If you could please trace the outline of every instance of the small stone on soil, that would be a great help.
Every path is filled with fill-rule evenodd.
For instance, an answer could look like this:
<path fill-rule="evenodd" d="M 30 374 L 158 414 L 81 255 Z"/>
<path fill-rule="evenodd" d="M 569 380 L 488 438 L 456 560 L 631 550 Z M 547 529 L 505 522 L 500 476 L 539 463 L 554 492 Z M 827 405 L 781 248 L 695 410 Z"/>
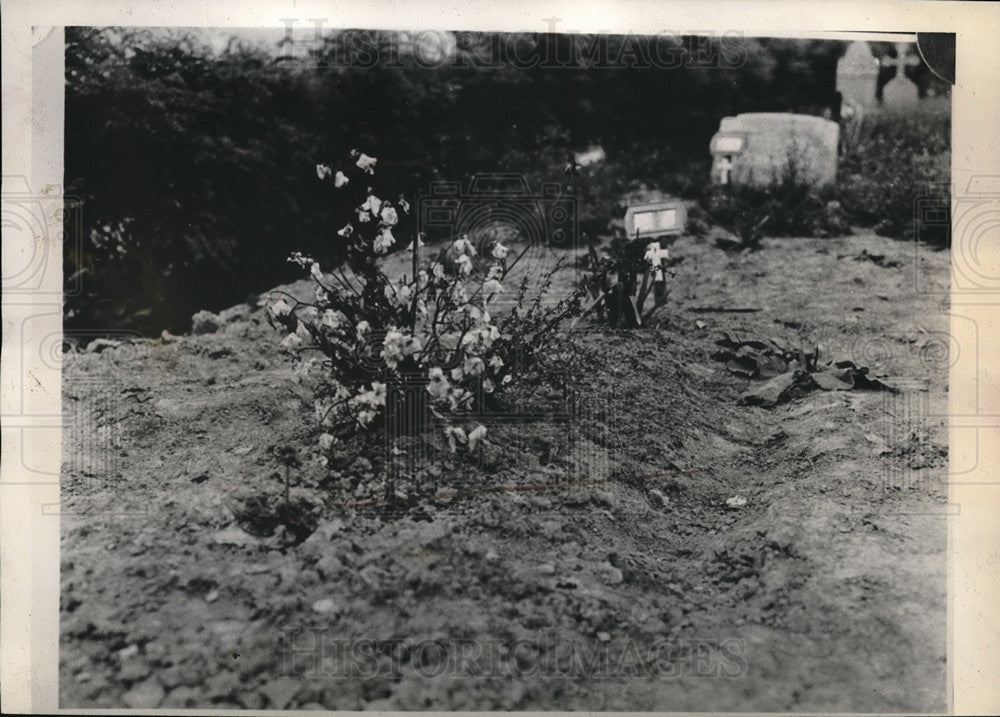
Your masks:
<path fill-rule="evenodd" d="M 338 611 L 338 606 L 334 600 L 330 599 L 322 599 L 317 601 L 312 605 L 312 609 L 316 612 L 321 613 L 333 613 Z"/>
<path fill-rule="evenodd" d="M 127 707 L 133 709 L 154 708 L 158 706 L 163 699 L 165 694 L 162 686 L 155 680 L 148 680 L 134 687 L 124 695 L 123 700 Z"/>
<path fill-rule="evenodd" d="M 609 585 L 617 585 L 623 582 L 624 578 L 622 571 L 620 569 L 609 564 L 607 564 L 601 567 L 601 577 L 604 582 Z"/>
<path fill-rule="evenodd" d="M 649 494 L 652 499 L 655 506 L 661 509 L 667 508 L 669 504 L 669 500 L 661 491 L 654 489 L 650 489 Z"/>
<path fill-rule="evenodd" d="M 292 701 L 300 686 L 299 682 L 290 678 L 278 678 L 267 683 L 259 689 L 269 700 L 273 709 L 285 709 Z"/>
<path fill-rule="evenodd" d="M 237 527 L 232 527 L 214 533 L 211 540 L 218 545 L 230 545 L 242 547 L 252 544 L 257 541 L 252 536 Z"/>

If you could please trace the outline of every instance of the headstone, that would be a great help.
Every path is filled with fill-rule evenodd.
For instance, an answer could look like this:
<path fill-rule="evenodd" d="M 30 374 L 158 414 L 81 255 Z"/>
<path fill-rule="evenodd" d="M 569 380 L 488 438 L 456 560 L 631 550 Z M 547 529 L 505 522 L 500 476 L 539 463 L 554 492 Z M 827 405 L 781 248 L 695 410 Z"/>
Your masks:
<path fill-rule="evenodd" d="M 872 107 L 876 102 L 876 87 L 880 63 L 872 54 L 867 42 L 856 41 L 849 45 L 843 57 L 838 61 L 836 78 L 837 89 L 841 94 L 845 105 L 851 105 L 862 108 Z"/>
<path fill-rule="evenodd" d="M 627 239 L 654 239 L 661 236 L 674 236 L 684 233 L 687 217 L 686 208 L 682 200 L 674 198 L 666 198 L 660 201 L 634 205 L 627 207 L 624 222 Z"/>
<path fill-rule="evenodd" d="M 714 183 L 764 187 L 790 178 L 799 183 L 815 186 L 832 184 L 836 179 L 839 126 L 836 122 L 816 116 L 783 113 L 750 113 L 725 118 L 721 121 L 719 131 L 711 140 L 710 149 L 713 159 L 711 176 Z"/>
<path fill-rule="evenodd" d="M 883 56 L 880 61 L 883 67 L 895 66 L 896 74 L 882 89 L 882 106 L 892 109 L 905 109 L 917 104 L 919 98 L 917 85 L 906 76 L 906 68 L 919 65 L 921 61 L 916 52 L 915 45 L 908 43 L 896 43 L 896 57 Z"/>

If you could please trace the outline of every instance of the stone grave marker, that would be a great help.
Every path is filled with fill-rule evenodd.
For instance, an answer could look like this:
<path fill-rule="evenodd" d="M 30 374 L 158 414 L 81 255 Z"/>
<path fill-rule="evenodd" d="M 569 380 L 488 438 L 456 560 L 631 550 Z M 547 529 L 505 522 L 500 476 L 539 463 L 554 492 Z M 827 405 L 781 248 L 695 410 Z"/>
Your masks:
<path fill-rule="evenodd" d="M 891 109 L 905 109 L 915 105 L 919 102 L 918 88 L 916 84 L 906 76 L 906 68 L 920 65 L 921 61 L 918 55 L 914 54 L 915 46 L 908 43 L 896 43 L 896 57 L 891 57 L 886 54 L 881 58 L 880 63 L 882 67 L 895 67 L 896 75 L 883 86 L 877 96 L 881 105 Z"/>
<path fill-rule="evenodd" d="M 798 182 L 814 186 L 831 185 L 836 179 L 839 127 L 836 122 L 816 116 L 785 113 L 748 113 L 722 119 L 719 130 L 711 140 L 710 149 L 713 159 L 711 178 L 714 183 L 765 187 L 773 183 L 779 183 L 790 175 Z"/>
<path fill-rule="evenodd" d="M 843 57 L 838 60 L 836 78 L 837 90 L 841 93 L 844 105 L 856 108 L 870 108 L 876 104 L 876 89 L 880 65 L 879 60 L 874 57 L 867 42 L 857 41 L 849 45 Z"/>

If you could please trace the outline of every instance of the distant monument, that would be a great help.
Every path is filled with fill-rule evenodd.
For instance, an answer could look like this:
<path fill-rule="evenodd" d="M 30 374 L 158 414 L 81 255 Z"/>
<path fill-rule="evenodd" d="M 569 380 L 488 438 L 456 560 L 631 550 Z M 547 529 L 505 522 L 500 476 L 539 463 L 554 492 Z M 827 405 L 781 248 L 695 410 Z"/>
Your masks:
<path fill-rule="evenodd" d="M 844 102 L 862 109 L 873 107 L 877 104 L 876 94 L 880 63 L 873 55 L 867 42 L 856 41 L 849 45 L 843 57 L 838 61 L 836 74 L 837 90 L 841 93 Z"/>
<path fill-rule="evenodd" d="M 842 111 L 862 115 L 867 111 L 880 108 L 904 111 L 921 105 L 921 100 L 947 90 L 943 83 L 934 78 L 920 56 L 915 43 L 862 42 L 857 41 L 850 44 L 837 66 L 837 89 L 843 100 Z"/>
<path fill-rule="evenodd" d="M 917 103 L 920 96 L 920 88 L 908 75 L 921 66 L 921 59 L 917 53 L 915 45 L 907 43 L 896 43 L 894 53 L 885 53 L 880 59 L 880 80 L 876 89 L 876 99 L 880 104 L 893 109 L 904 109 Z"/>

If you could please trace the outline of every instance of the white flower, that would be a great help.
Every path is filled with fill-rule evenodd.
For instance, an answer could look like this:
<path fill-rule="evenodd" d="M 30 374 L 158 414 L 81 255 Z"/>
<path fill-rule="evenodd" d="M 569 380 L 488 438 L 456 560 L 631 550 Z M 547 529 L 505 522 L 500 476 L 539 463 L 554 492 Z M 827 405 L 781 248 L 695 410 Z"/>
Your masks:
<path fill-rule="evenodd" d="M 328 451 L 336 441 L 336 438 L 332 435 L 328 433 L 324 433 L 320 435 L 318 442 L 321 450 Z"/>
<path fill-rule="evenodd" d="M 455 254 L 466 255 L 472 256 L 477 253 L 475 248 L 469 239 L 467 235 L 463 235 L 460 239 L 453 241 L 452 248 Z"/>
<path fill-rule="evenodd" d="M 360 207 L 360 209 L 367 210 L 373 216 L 379 215 L 382 202 L 375 194 L 369 194 L 365 202 Z"/>
<path fill-rule="evenodd" d="M 499 264 L 495 264 L 490 267 L 487 273 L 486 278 L 488 280 L 500 280 L 503 276 L 503 269 Z"/>
<path fill-rule="evenodd" d="M 356 419 L 362 427 L 368 427 L 374 420 L 378 412 L 368 409 L 357 412 Z"/>
<path fill-rule="evenodd" d="M 356 166 L 370 174 L 374 174 L 374 169 L 378 159 L 369 156 L 361 152 L 356 162 Z"/>
<path fill-rule="evenodd" d="M 403 346 L 404 337 L 402 333 L 394 329 L 390 329 L 387 333 L 383 342 L 383 348 L 381 355 L 390 369 L 395 369 L 398 361 L 404 357 Z"/>
<path fill-rule="evenodd" d="M 333 172 L 329 166 L 322 164 L 316 164 L 316 172 L 319 179 L 323 180 Z"/>
<path fill-rule="evenodd" d="M 278 318 L 286 316 L 290 314 L 293 308 L 283 299 L 279 299 L 268 307 L 272 315 Z"/>
<path fill-rule="evenodd" d="M 456 442 L 464 444 L 468 441 L 466 434 L 462 429 L 457 427 L 447 426 L 444 431 L 449 444 L 450 451 L 454 453 L 457 449 Z"/>
<path fill-rule="evenodd" d="M 471 259 L 468 255 L 464 254 L 457 259 L 457 264 L 460 274 L 464 276 L 470 274 L 473 268 Z"/>
<path fill-rule="evenodd" d="M 328 292 L 324 288 L 317 286 L 314 291 L 315 300 L 317 304 L 323 304 L 329 301 L 330 297 Z"/>
<path fill-rule="evenodd" d="M 358 341 L 362 341 L 365 334 L 370 330 L 370 324 L 366 321 L 362 320 L 357 324 L 356 329 L 356 333 Z"/>
<path fill-rule="evenodd" d="M 491 347 L 493 342 L 499 337 L 499 332 L 495 326 L 482 326 L 482 327 L 469 331 L 462 340 L 462 344 L 469 353 L 476 354 L 482 349 L 487 349 Z"/>
<path fill-rule="evenodd" d="M 381 209 L 380 218 L 382 223 L 388 226 L 393 226 L 397 224 L 398 220 L 396 209 L 387 204 Z"/>
<path fill-rule="evenodd" d="M 351 399 L 349 403 L 355 407 L 362 406 L 366 406 L 372 409 L 376 409 L 385 405 L 386 397 L 386 384 L 373 381 L 371 390 L 363 391 Z"/>
<path fill-rule="evenodd" d="M 398 306 L 408 307 L 413 294 L 413 289 L 411 285 L 404 283 L 401 280 L 396 286 L 391 297 L 387 296 L 390 300 L 394 300 Z"/>
<path fill-rule="evenodd" d="M 500 282 L 495 279 L 489 279 L 483 283 L 483 293 L 488 298 L 494 295 L 502 293 L 504 290 Z"/>
<path fill-rule="evenodd" d="M 335 187 L 340 188 L 349 183 L 349 178 L 341 171 L 337 171 L 334 178 Z"/>
<path fill-rule="evenodd" d="M 463 389 L 454 389 L 448 396 L 451 410 L 456 411 L 461 407 L 468 408 L 471 403 L 473 397 L 472 393 Z"/>
<path fill-rule="evenodd" d="M 495 355 L 489 360 L 489 365 L 491 369 L 495 372 L 499 370 L 504 364 L 503 360 L 499 356 Z"/>
<path fill-rule="evenodd" d="M 461 381 L 464 377 L 464 369 L 461 367 L 456 367 L 451 369 L 450 373 L 452 381 Z"/>
<path fill-rule="evenodd" d="M 311 335 L 309 329 L 305 323 L 299 322 L 295 332 L 303 342 L 311 340 Z"/>
<path fill-rule="evenodd" d="M 303 343 L 302 338 L 296 333 L 292 333 L 287 335 L 281 343 L 282 348 L 291 350 L 300 347 Z"/>
<path fill-rule="evenodd" d="M 488 378 L 483 381 L 482 385 L 484 390 L 487 394 L 493 393 L 495 389 L 495 385 L 491 379 Z"/>
<path fill-rule="evenodd" d="M 372 216 L 368 210 L 359 207 L 357 210 L 358 217 L 358 221 L 362 223 L 366 223 L 371 222 Z"/>
<path fill-rule="evenodd" d="M 397 203 L 404 213 L 409 213 L 410 207 L 409 203 L 405 199 L 401 194 Z"/>
<path fill-rule="evenodd" d="M 478 443 L 486 437 L 487 429 L 481 424 L 468 433 L 468 446 L 470 452 L 474 451 Z"/>
<path fill-rule="evenodd" d="M 445 274 L 443 265 L 437 262 L 433 267 L 432 271 L 433 275 L 437 280 L 443 278 Z"/>
<path fill-rule="evenodd" d="M 504 376 L 501 383 L 504 385 L 508 384 L 512 379 L 512 376 L 509 374 Z"/>
<path fill-rule="evenodd" d="M 389 248 L 395 243 L 395 239 L 389 227 L 384 227 L 374 241 L 374 251 L 378 254 L 383 254 L 387 252 Z"/>
<path fill-rule="evenodd" d="M 321 281 L 323 277 L 323 274 L 319 264 L 315 262 L 310 266 L 310 273 L 313 279 L 317 281 Z"/>
<path fill-rule="evenodd" d="M 485 372 L 485 363 L 480 357 L 470 357 L 465 360 L 463 369 L 465 373 L 475 376 L 479 376 Z"/>
<path fill-rule="evenodd" d="M 326 309 L 321 316 L 320 325 L 333 330 L 340 328 L 347 320 L 346 316 L 338 310 Z"/>
<path fill-rule="evenodd" d="M 346 400 L 350 395 L 350 390 L 344 385 L 334 381 L 333 383 L 336 387 L 334 398 L 337 402 Z"/>
<path fill-rule="evenodd" d="M 494 246 L 491 253 L 493 257 L 499 260 L 502 260 L 506 258 L 509 252 L 509 248 L 497 241 Z"/>
<path fill-rule="evenodd" d="M 426 390 L 434 400 L 443 400 L 448 394 L 451 388 L 448 380 L 443 374 L 441 367 L 432 367 L 428 373 L 429 381 Z"/>
<path fill-rule="evenodd" d="M 422 342 L 420 338 L 415 336 L 411 336 L 406 339 L 403 349 L 404 356 L 409 356 L 420 351 L 422 347 Z"/>
<path fill-rule="evenodd" d="M 354 231 L 354 228 L 352 224 L 348 223 L 341 229 L 336 233 L 342 237 L 347 238 L 351 237 Z"/>
<path fill-rule="evenodd" d="M 417 276 L 417 283 L 418 289 L 422 289 L 426 287 L 429 282 L 429 275 L 425 269 L 419 269 Z"/>

